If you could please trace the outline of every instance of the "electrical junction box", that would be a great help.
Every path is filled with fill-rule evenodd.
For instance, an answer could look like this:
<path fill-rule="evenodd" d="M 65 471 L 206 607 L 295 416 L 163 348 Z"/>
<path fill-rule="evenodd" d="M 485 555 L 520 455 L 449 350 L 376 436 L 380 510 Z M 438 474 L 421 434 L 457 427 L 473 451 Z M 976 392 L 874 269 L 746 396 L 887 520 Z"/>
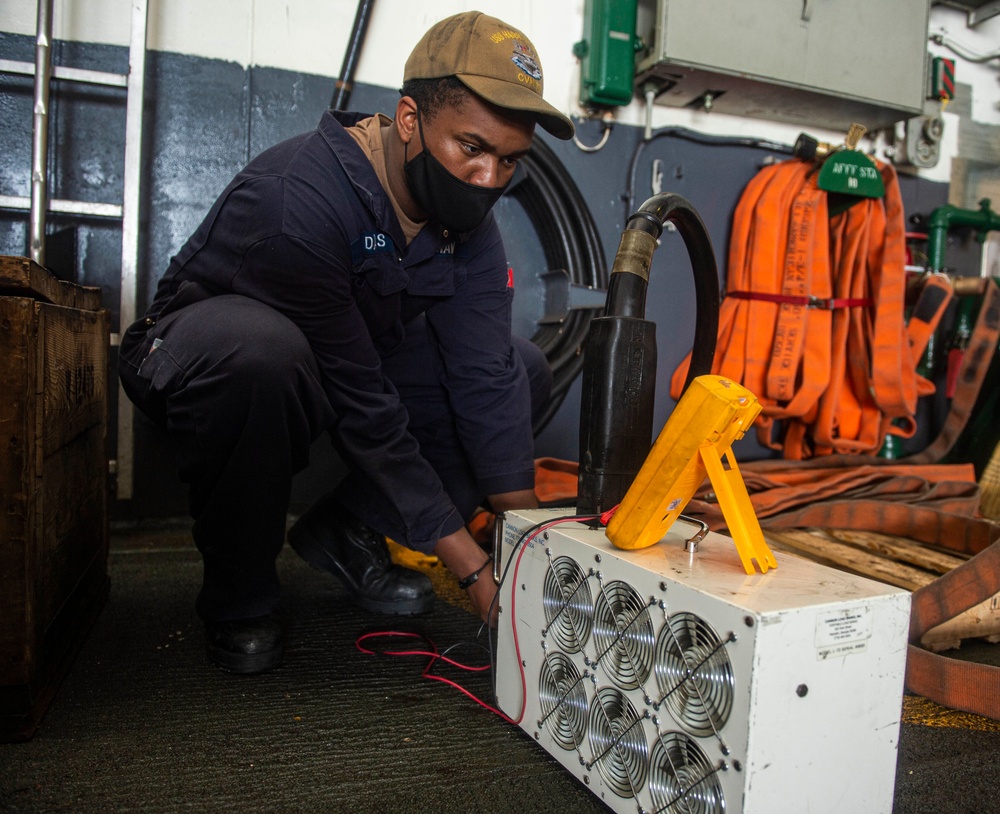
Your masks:
<path fill-rule="evenodd" d="M 625 551 L 614 547 L 603 532 L 576 521 L 552 524 L 559 510 L 508 511 L 497 525 L 495 567 L 501 580 L 495 688 L 499 707 L 613 811 L 715 814 L 845 814 L 891 814 L 909 623 L 910 595 L 906 591 L 777 552 L 778 566 L 764 574 L 746 575 L 731 538 L 710 532 L 682 516 L 655 546 Z M 693 539 L 697 550 L 684 550 Z"/>
<path fill-rule="evenodd" d="M 856 121 L 871 131 L 923 113 L 926 91 L 929 0 L 901 0 L 891 3 L 862 0 L 756 0 L 751 3 L 736 0 L 639 0 L 637 32 L 650 50 L 637 61 L 636 82 L 641 93 L 652 82 L 656 103 L 846 131 Z"/>

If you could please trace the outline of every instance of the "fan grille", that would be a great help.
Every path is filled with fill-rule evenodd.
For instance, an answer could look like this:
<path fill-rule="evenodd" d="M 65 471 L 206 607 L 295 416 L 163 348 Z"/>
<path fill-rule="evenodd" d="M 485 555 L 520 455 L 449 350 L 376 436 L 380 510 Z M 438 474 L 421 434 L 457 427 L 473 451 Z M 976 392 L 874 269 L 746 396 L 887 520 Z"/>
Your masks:
<path fill-rule="evenodd" d="M 589 740 L 599 772 L 609 787 L 621 797 L 633 797 L 644 784 L 648 771 L 648 748 L 640 717 L 631 703 L 620 691 L 611 687 L 605 687 L 598 690 L 590 707 L 589 724 Z"/>
<path fill-rule="evenodd" d="M 680 726 L 692 735 L 703 737 L 718 733 L 727 721 L 733 706 L 734 678 L 732 667 L 723 643 L 709 624 L 694 614 L 683 612 L 671 615 L 661 629 L 656 643 L 655 676 L 661 699 Z"/>
<path fill-rule="evenodd" d="M 571 750 L 580 746 L 585 738 L 588 713 L 588 704 L 585 690 L 576 667 L 568 657 L 560 653 L 546 654 L 539 676 L 539 699 L 543 715 L 542 721 L 552 737 L 561 748 Z"/>
<path fill-rule="evenodd" d="M 581 772 L 581 780 L 600 789 L 600 795 L 611 807 L 634 804 L 655 814 L 726 814 L 729 784 L 739 780 L 724 762 L 710 763 L 703 738 L 714 738 L 723 755 L 732 754 L 723 734 L 736 704 L 735 677 L 728 648 L 734 634 L 721 638 L 703 617 L 689 612 L 672 613 L 654 586 L 649 594 L 618 573 L 596 553 L 597 567 L 586 568 L 586 560 L 571 550 L 560 552 L 552 541 L 538 551 L 546 563 L 535 572 L 535 587 L 540 580 L 542 609 L 535 604 L 526 626 L 542 635 L 535 659 L 538 692 L 534 736 L 567 766 Z"/>
<path fill-rule="evenodd" d="M 547 629 L 560 648 L 571 653 L 579 652 L 586 644 L 590 636 L 593 623 L 593 599 L 582 568 L 572 558 L 561 556 L 551 561 L 545 576 L 543 590 L 543 604 Z"/>
<path fill-rule="evenodd" d="M 722 814 L 725 810 L 725 801 L 715 768 L 697 743 L 681 732 L 669 732 L 660 736 L 653 746 L 650 762 L 649 787 L 656 814 Z"/>
<path fill-rule="evenodd" d="M 653 663 L 655 643 L 655 633 L 647 605 L 633 588 L 623 581 L 613 581 L 603 585 L 595 603 L 594 616 L 594 637 L 597 650 L 597 660 L 607 673 L 614 684 L 625 690 L 637 689 L 648 679 Z"/>

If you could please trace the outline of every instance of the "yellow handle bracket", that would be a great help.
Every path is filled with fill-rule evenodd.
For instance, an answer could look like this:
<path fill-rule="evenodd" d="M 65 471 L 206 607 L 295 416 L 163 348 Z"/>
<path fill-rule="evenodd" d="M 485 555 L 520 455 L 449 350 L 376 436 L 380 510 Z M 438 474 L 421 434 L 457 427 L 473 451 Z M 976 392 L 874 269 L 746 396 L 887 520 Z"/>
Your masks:
<path fill-rule="evenodd" d="M 744 482 L 731 452 L 732 443 L 742 437 L 762 409 L 755 396 L 740 385 L 720 376 L 708 375 L 695 378 L 680 400 L 657 439 L 651 451 L 607 527 L 607 536 L 616 547 L 623 549 L 645 548 L 659 541 L 680 514 L 707 475 L 712 484 L 746 572 L 754 574 L 754 560 L 762 573 L 778 564 L 765 542 Z M 727 470 L 721 462 L 724 454 L 729 465 Z"/>
<path fill-rule="evenodd" d="M 700 448 L 699 453 L 747 575 L 756 573 L 753 564 L 754 559 L 761 573 L 766 573 L 771 568 L 777 567 L 776 559 L 765 541 L 744 481 L 730 448 L 725 453 L 730 469 L 724 468 L 717 449 L 711 444 L 705 444 Z"/>

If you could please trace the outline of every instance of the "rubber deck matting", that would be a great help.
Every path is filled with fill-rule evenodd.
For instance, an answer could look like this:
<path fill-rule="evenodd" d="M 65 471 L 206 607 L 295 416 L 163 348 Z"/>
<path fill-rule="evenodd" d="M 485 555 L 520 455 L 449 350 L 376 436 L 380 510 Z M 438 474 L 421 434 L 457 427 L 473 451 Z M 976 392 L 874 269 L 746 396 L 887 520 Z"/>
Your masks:
<path fill-rule="evenodd" d="M 480 626 L 441 566 L 423 565 L 440 590 L 433 614 L 406 620 L 370 616 L 353 608 L 333 578 L 309 568 L 286 547 L 279 561 L 289 633 L 284 666 L 257 678 L 227 675 L 206 663 L 202 627 L 192 609 L 202 566 L 185 533 L 131 537 L 114 542 L 109 566 L 112 594 L 33 740 L 0 746 L 0 812 L 268 812 L 469 812 L 583 814 L 610 810 L 525 734 L 449 686 L 422 678 L 423 657 L 366 656 L 354 644 L 361 634 L 378 631 L 420 633 L 442 649 L 473 640 Z M 907 698 L 897 771 L 895 814 L 993 811 L 1000 773 L 1000 724 L 971 716 L 983 725 L 972 727 L 922 699 Z M 438 671 L 489 701 L 490 675 L 443 669 Z M 486 654 L 469 646 L 450 653 L 457 659 L 483 664 Z M 398 647 L 388 639 L 369 642 Z"/>

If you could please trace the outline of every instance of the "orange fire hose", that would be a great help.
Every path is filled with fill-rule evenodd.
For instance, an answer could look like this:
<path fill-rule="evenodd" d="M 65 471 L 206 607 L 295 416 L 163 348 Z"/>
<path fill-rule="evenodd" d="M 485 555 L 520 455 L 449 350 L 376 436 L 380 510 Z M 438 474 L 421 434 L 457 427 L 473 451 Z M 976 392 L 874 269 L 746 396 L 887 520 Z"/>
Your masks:
<path fill-rule="evenodd" d="M 845 211 L 829 215 L 826 192 L 818 188 L 812 164 L 791 159 L 765 168 L 750 181 L 736 209 L 731 237 L 726 295 L 721 305 L 719 336 L 712 372 L 739 382 L 757 395 L 763 407 L 757 426 L 761 443 L 793 460 L 834 453 L 875 455 L 888 434 L 910 437 L 914 434 L 917 396 L 933 392 L 933 384 L 916 373 L 916 366 L 951 297 L 949 282 L 942 276 L 929 277 L 907 326 L 905 311 L 905 224 L 897 177 L 891 165 L 879 164 L 886 191 L 884 199 L 863 198 Z M 671 394 L 678 399 L 689 368 L 686 358 L 672 375 Z"/>

